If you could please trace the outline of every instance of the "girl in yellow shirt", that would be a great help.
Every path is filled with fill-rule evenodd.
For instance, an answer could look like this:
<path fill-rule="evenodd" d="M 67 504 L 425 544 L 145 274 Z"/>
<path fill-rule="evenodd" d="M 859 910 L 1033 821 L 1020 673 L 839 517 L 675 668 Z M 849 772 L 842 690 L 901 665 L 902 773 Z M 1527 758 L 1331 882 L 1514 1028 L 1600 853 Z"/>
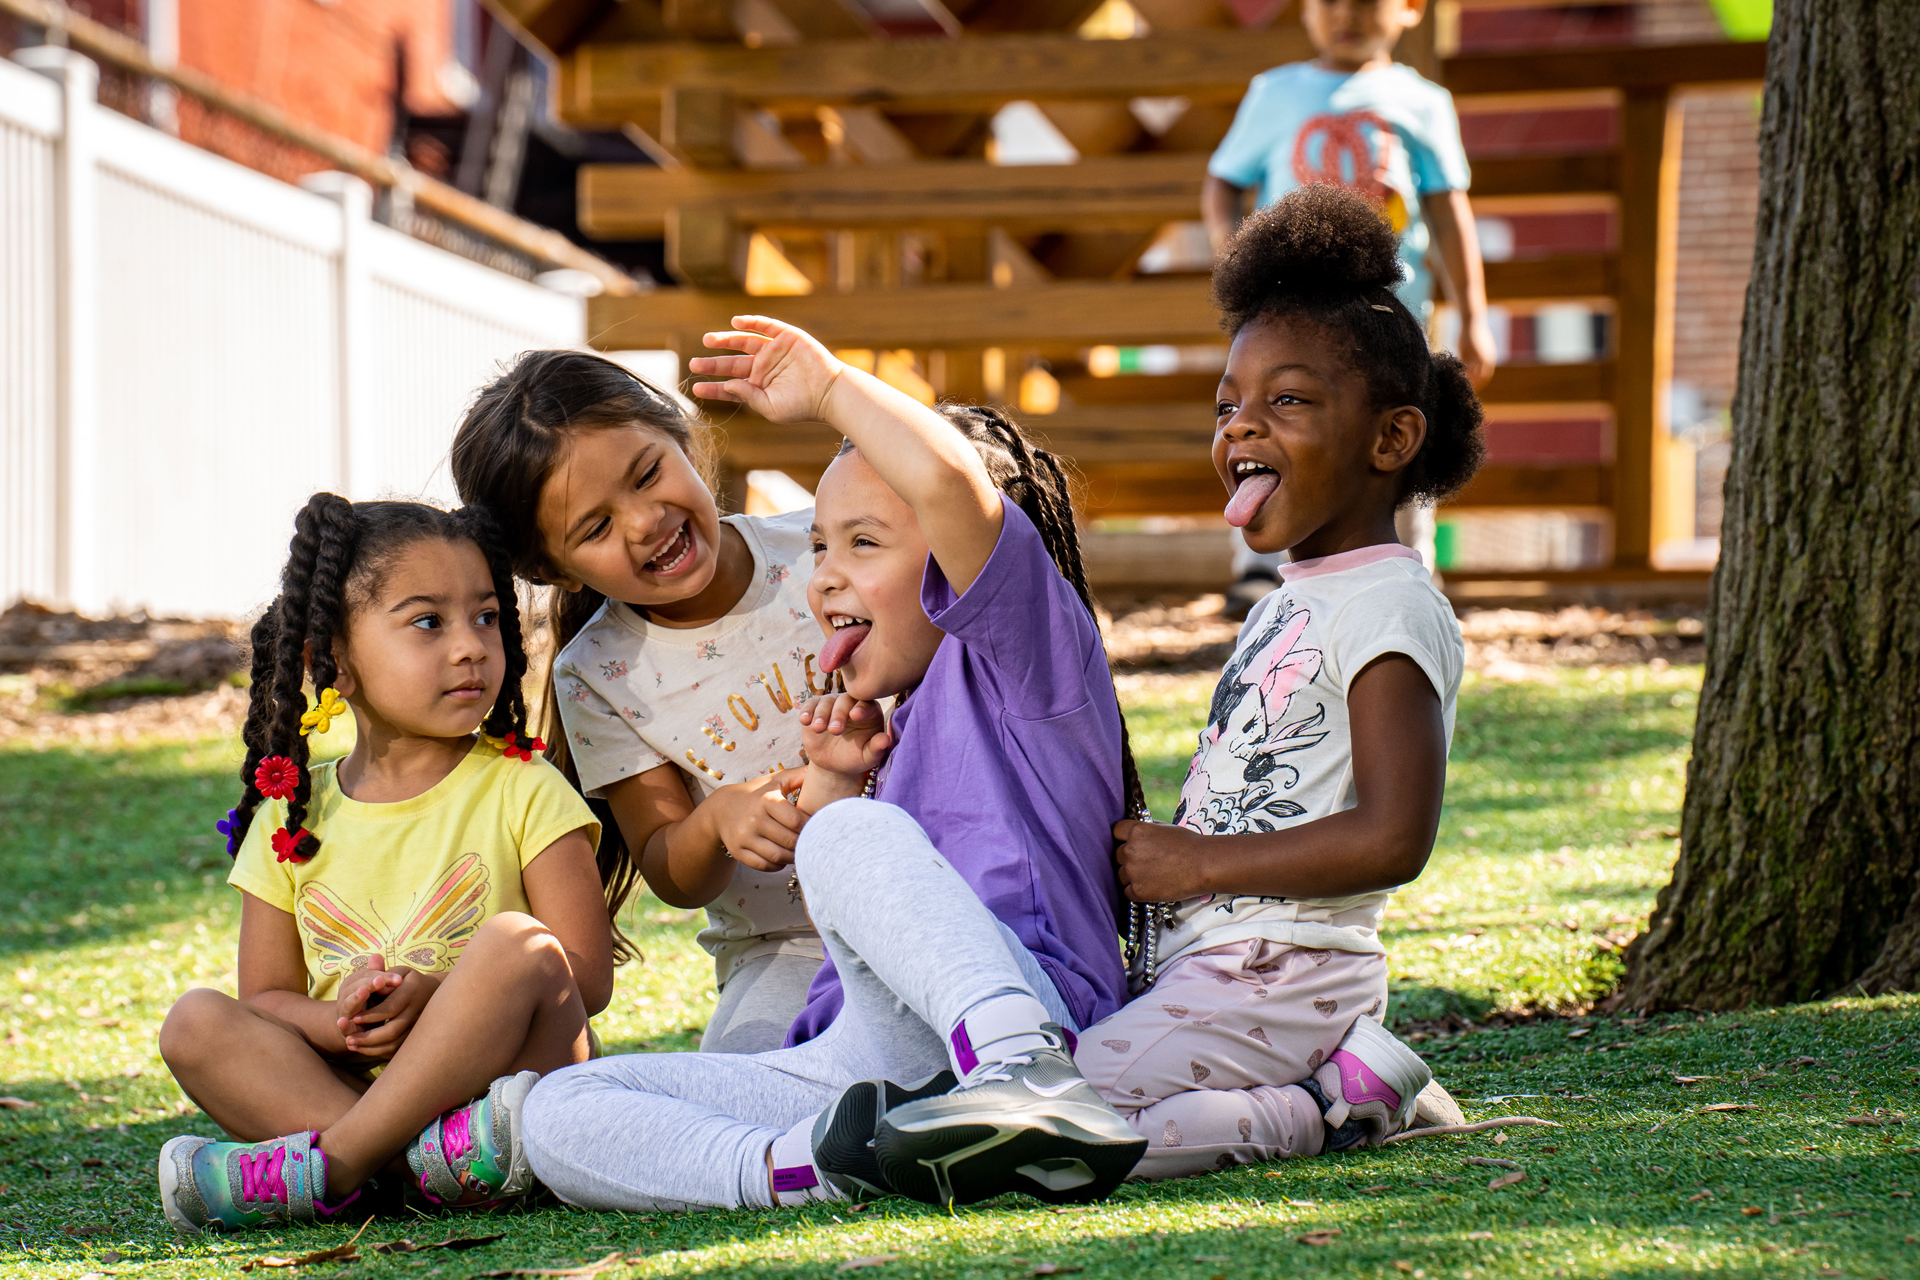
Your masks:
<path fill-rule="evenodd" d="M 181 1087 L 238 1142 L 179 1136 L 162 1148 L 157 1175 L 167 1216 L 180 1230 L 230 1229 L 337 1214 L 376 1173 L 394 1173 L 438 1202 L 474 1206 L 525 1192 L 532 1178 L 518 1145 L 518 1105 L 539 1074 L 589 1057 L 588 1019 L 609 1001 L 617 940 L 596 862 L 599 824 L 529 735 L 520 681 L 526 669 L 510 567 L 477 517 L 407 502 L 356 503 L 322 492 L 299 513 L 279 596 L 255 626 L 242 801 L 219 825 L 237 859 L 230 880 L 243 894 L 238 1000 L 208 988 L 190 990 L 172 1008 L 160 1033 L 160 1049 Z M 309 768 L 309 736 L 350 713 L 358 733 L 350 754 Z M 310 708 L 303 686 L 309 675 L 319 698 Z"/>

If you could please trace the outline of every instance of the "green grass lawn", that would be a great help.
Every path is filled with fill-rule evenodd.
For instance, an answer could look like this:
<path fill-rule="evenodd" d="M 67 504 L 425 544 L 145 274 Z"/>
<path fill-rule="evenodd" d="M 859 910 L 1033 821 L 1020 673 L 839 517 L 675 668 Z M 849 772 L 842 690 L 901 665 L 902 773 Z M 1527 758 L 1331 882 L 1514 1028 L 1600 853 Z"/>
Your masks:
<path fill-rule="evenodd" d="M 1563 1127 L 1417 1140 L 1376 1151 L 1252 1168 L 1153 1187 L 1129 1186 L 1102 1206 L 1059 1212 L 1016 1197 L 948 1214 L 899 1200 L 828 1209 L 637 1216 L 541 1209 L 482 1220 L 374 1221 L 356 1261 L 293 1272 L 321 1277 L 448 1276 L 575 1265 L 618 1252 L 631 1262 L 602 1274 L 835 1275 L 849 1260 L 893 1256 L 862 1275 L 1009 1278 L 1080 1271 L 1090 1276 L 1231 1277 L 1277 1274 L 1384 1277 L 1629 1276 L 1652 1273 L 1910 1278 L 1920 1274 L 1920 1215 L 1908 1195 L 1920 1180 L 1920 997 L 1851 1000 L 1709 1018 L 1597 1019 L 1579 1016 L 1616 978 L 1618 945 L 1641 926 L 1670 865 L 1699 670 L 1632 667 L 1516 686 L 1470 681 L 1463 695 L 1441 842 L 1424 876 L 1396 899 L 1388 921 L 1397 1017 L 1473 1117 L 1525 1111 Z M 207 741 L 92 750 L 0 748 L 0 875 L 12 907 L 0 925 L 0 1092 L 33 1105 L 0 1111 L 0 1277 L 112 1275 L 227 1276 L 259 1254 L 297 1254 L 342 1243 L 352 1232 L 331 1226 L 211 1240 L 175 1237 L 157 1209 L 152 1160 L 166 1137 L 211 1127 L 171 1084 L 153 1046 L 166 1006 L 189 985 L 232 986 L 237 903 L 221 881 L 228 861 L 210 825 L 231 802 L 232 747 Z M 694 916 L 646 898 L 636 906 L 632 931 L 647 957 L 624 971 L 600 1031 L 613 1049 L 686 1049 L 708 1013 L 710 968 L 693 944 Z M 1204 677 L 1129 677 L 1124 692 L 1156 813 L 1168 814 L 1210 689 Z M 365 1251 L 372 1242 L 496 1233 L 506 1238 L 468 1252 L 386 1257 Z M 1495 1191 L 1487 1183 L 1508 1171 L 1466 1159 L 1512 1160 L 1526 1179 Z M 1906 1112 L 1909 1125 L 1847 1123 Z"/>

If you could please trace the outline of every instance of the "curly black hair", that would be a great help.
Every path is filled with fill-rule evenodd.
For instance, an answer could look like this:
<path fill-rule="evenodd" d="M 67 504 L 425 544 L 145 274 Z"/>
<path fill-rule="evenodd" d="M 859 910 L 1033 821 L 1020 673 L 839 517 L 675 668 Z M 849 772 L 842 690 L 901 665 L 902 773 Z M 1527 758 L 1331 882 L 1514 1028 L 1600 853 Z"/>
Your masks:
<path fill-rule="evenodd" d="M 1430 349 L 1422 324 L 1392 291 L 1404 278 L 1395 232 L 1370 203 L 1340 187 L 1316 185 L 1299 188 L 1246 219 L 1213 271 L 1213 296 L 1230 336 L 1257 322 L 1300 319 L 1321 327 L 1344 353 L 1350 367 L 1367 381 L 1376 408 L 1416 405 L 1426 417 L 1427 435 L 1419 453 L 1402 474 L 1399 502 L 1439 502 L 1461 491 L 1484 460 L 1481 405 L 1457 356 Z"/>

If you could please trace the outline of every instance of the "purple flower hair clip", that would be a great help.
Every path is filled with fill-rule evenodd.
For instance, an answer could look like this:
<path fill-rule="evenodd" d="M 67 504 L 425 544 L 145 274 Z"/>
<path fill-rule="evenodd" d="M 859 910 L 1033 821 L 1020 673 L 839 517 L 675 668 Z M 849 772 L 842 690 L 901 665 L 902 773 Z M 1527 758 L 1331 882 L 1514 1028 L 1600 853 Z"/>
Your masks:
<path fill-rule="evenodd" d="M 225 818 L 216 822 L 216 832 L 227 837 L 227 851 L 230 856 L 237 856 L 240 841 L 238 813 L 237 809 L 229 809 Z"/>

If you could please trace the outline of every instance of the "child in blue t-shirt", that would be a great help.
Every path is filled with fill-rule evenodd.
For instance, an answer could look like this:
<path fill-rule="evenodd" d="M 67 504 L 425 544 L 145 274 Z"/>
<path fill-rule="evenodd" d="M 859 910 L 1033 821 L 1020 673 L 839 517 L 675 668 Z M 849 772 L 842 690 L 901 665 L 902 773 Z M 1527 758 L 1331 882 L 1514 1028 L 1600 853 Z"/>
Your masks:
<path fill-rule="evenodd" d="M 1473 384 L 1480 385 L 1493 373 L 1496 352 L 1488 323 L 1483 269 L 1466 194 L 1470 177 L 1451 96 L 1391 56 L 1398 38 L 1420 22 L 1427 0 L 1302 0 L 1301 20 L 1319 55 L 1314 61 L 1280 66 L 1253 78 L 1230 129 L 1210 161 L 1202 211 L 1217 254 L 1240 223 L 1244 189 L 1257 187 L 1260 206 L 1270 205 L 1295 187 L 1324 183 L 1356 190 L 1380 208 L 1398 233 L 1407 277 L 1397 294 L 1417 317 L 1426 317 L 1433 298 L 1428 252 L 1436 249 L 1447 295 L 1462 313 L 1458 353 Z"/>

